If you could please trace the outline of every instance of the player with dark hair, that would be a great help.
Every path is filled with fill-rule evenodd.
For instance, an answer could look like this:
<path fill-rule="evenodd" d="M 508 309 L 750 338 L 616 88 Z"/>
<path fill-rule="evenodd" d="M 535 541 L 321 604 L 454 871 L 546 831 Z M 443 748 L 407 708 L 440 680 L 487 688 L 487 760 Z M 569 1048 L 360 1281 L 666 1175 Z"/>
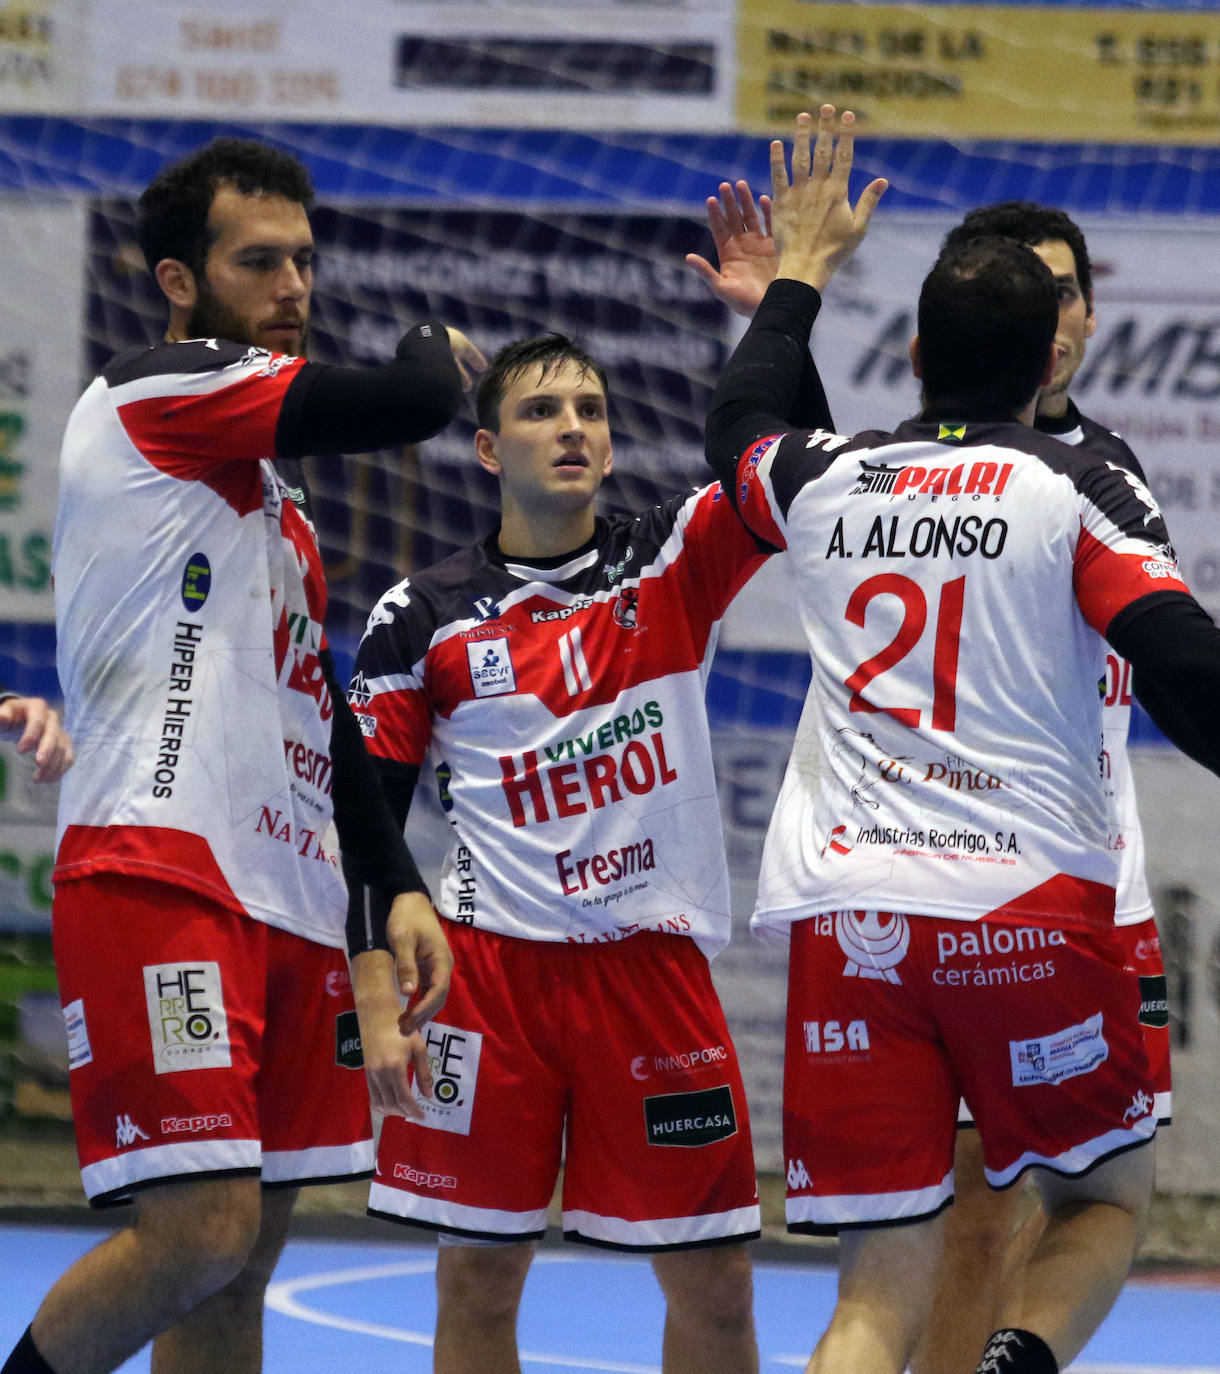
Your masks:
<path fill-rule="evenodd" d="M 10 691 L 0 684 L 0 738 L 17 737 L 16 750 L 20 755 L 33 754 L 34 771 L 32 775 L 35 782 L 53 782 L 59 780 L 72 764 L 74 759 L 71 738 L 60 722 L 58 713 L 41 698 L 31 697 Z"/>
<path fill-rule="evenodd" d="M 972 1368 L 979 1343 L 998 1323 L 1005 1284 L 1019 1284 L 1025 1257 L 1035 1242 L 1044 1217 L 1039 1208 L 1013 1237 L 1020 1190 L 994 1191 L 986 1186 L 977 1132 L 964 1125 L 958 1136 L 955 1158 L 955 1205 L 948 1219 L 940 1282 L 928 1330 L 911 1365 L 920 1374 L 955 1374 Z M 1050 383 L 1039 392 L 1034 428 L 1145 481 L 1139 461 L 1121 438 L 1079 411 L 1068 392 L 1096 327 L 1092 287 L 1092 268 L 1084 235 L 1071 218 L 1060 209 L 1024 201 L 1007 201 L 973 209 L 946 237 L 941 251 L 950 252 L 980 238 L 998 235 L 1026 245 L 1052 270 L 1059 299 L 1058 357 Z M 1144 845 L 1126 745 L 1131 711 L 1130 668 L 1111 648 L 1107 653 L 1103 706 L 1103 784 L 1110 796 L 1113 813 L 1107 847 L 1118 856 L 1115 920 L 1138 1004 L 1140 1025 L 1152 1070 L 1157 1123 L 1167 1125 L 1171 1116 L 1171 1074 L 1166 980 L 1144 863 Z"/>
<path fill-rule="evenodd" d="M 427 1020 L 443 1002 L 451 959 L 422 882 L 382 796 L 324 642 L 326 586 L 300 480 L 285 462 L 422 440 L 448 423 L 462 398 L 461 361 L 477 362 L 464 338 L 429 322 L 406 333 L 392 362 L 368 368 L 321 367 L 302 358 L 312 287 L 311 187 L 304 167 L 253 142 L 219 140 L 157 177 L 141 204 L 141 238 L 170 311 L 165 343 L 116 355 L 75 406 L 64 437 L 54 558 L 59 672 L 80 758 L 61 791 L 52 934 L 68 1036 L 73 1112 L 85 1190 L 94 1205 L 134 1200 L 134 1217 L 60 1277 L 4 1367 L 6 1374 L 102 1374 L 155 1338 L 153 1367 L 176 1374 L 202 1369 L 248 1374 L 261 1368 L 262 1300 L 301 1184 L 368 1175 L 374 1156 L 344 934 L 347 903 L 340 862 L 355 885 L 375 877 L 392 899 L 378 940 L 396 950 L 401 991 L 415 1000 L 403 1023 Z M 417 1083 L 429 1089 L 426 1058 L 417 1059 Z M 404 1092 L 394 1109 L 420 1110 Z"/>
<path fill-rule="evenodd" d="M 839 1302 L 808 1368 L 868 1374 L 900 1374 L 926 1321 L 951 1180 L 957 1104 L 964 1097 L 979 1129 L 988 1183 L 1004 1188 L 1030 1170 L 1048 1214 L 1009 1327 L 991 1333 L 979 1370 L 1050 1374 L 1070 1363 L 1110 1307 L 1127 1273 L 1152 1186 L 1155 1121 L 1148 1063 L 1113 922 L 1116 864 L 1106 845 L 1110 819 L 1099 764 L 1102 727 L 1098 688 L 1109 644 L 1133 663 L 1140 695 L 1166 733 L 1212 770 L 1220 772 L 1220 738 L 1211 704 L 1220 685 L 1220 632 L 1182 584 L 1158 508 L 1142 482 L 1032 429 L 1038 389 L 1053 376 L 1058 305 L 1053 275 L 1032 251 L 994 237 L 943 256 L 922 299 L 911 362 L 924 385 L 922 413 L 895 430 L 847 437 L 792 424 L 810 329 L 826 283 L 857 246 L 886 183 L 873 181 L 853 208 L 847 198 L 854 118 L 823 106 L 813 144 L 809 115 L 799 117 L 790 180 L 781 144 L 771 145 L 778 273 L 719 384 L 708 421 L 708 456 L 751 530 L 792 556 L 814 676 L 764 854 L 755 927 L 791 941 L 785 1076 L 785 1145 L 790 1229 L 840 1234 Z M 1017 408 L 999 378 L 972 367 L 976 349 L 1007 371 L 1006 335 L 1016 349 L 1039 329 L 1044 366 Z M 862 770 L 879 781 L 865 816 L 850 787 Z M 828 1020 L 847 1026 L 850 1053 L 838 1053 L 821 1034 Z M 958 334 L 965 312 L 946 304 L 955 294 L 976 304 L 969 343 Z"/>
<path fill-rule="evenodd" d="M 484 540 L 394 586 L 371 613 L 350 695 L 396 813 L 404 819 L 425 759 L 433 764 L 453 836 L 437 899 L 457 960 L 446 1013 L 423 1030 L 439 1084 L 420 1121 L 387 1118 L 369 1203 L 373 1213 L 440 1231 L 435 1369 L 441 1374 L 519 1370 L 515 1319 L 563 1157 L 563 1229 L 568 1240 L 650 1254 L 667 1303 L 662 1365 L 666 1373 L 757 1370 L 747 1240 L 760 1226 L 741 1075 L 707 964 L 730 935 L 728 886 L 704 696 L 719 621 L 732 597 L 765 556 L 717 486 L 683 493 L 637 515 L 598 516 L 594 501 L 613 460 L 604 372 L 596 361 L 559 335 L 512 344 L 495 358 L 478 391 L 477 461 L 500 483 L 500 526 Z M 386 1035 L 366 1038 L 366 1057 L 384 1047 L 407 1071 L 392 987 L 357 970 L 357 999 L 369 1024 L 378 1005 Z M 376 893 L 357 896 L 376 911 Z"/>

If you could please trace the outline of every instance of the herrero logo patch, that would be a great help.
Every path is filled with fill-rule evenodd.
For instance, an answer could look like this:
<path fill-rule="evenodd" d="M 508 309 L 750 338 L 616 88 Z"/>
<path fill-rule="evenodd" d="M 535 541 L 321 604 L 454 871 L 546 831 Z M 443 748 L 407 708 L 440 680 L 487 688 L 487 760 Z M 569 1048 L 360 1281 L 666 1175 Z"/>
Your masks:
<path fill-rule="evenodd" d="M 153 1059 L 157 1074 L 231 1065 L 230 1045 L 220 968 L 214 960 L 145 966 L 143 971 Z"/>

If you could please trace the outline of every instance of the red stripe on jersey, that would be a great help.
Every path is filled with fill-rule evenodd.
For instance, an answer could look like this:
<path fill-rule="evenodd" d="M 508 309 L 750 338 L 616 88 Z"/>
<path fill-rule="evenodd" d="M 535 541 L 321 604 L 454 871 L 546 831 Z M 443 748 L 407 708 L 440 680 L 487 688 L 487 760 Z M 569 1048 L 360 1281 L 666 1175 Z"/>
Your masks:
<path fill-rule="evenodd" d="M 386 691 L 373 696 L 367 705 L 358 708 L 368 754 L 408 764 L 422 765 L 432 733 L 429 703 L 423 692 L 414 689 Z"/>
<path fill-rule="evenodd" d="M 72 824 L 66 828 L 58 850 L 52 879 L 55 884 L 104 872 L 118 873 L 158 880 L 199 893 L 241 916 L 247 913 L 229 885 L 208 843 L 202 836 L 172 828 L 149 826 L 92 826 Z"/>
<path fill-rule="evenodd" d="M 1075 555 L 1073 579 L 1076 598 L 1082 613 L 1090 625 L 1104 636 L 1115 615 L 1129 605 L 1150 593 L 1161 591 L 1178 591 L 1189 594 L 1189 589 L 1180 578 L 1174 565 L 1149 545 L 1145 553 L 1116 551 L 1082 528 Z"/>
<path fill-rule="evenodd" d="M 787 542 L 773 515 L 764 484 L 756 480 L 758 464 L 772 444 L 783 439 L 782 433 L 759 439 L 744 452 L 737 464 L 738 508 L 746 525 L 761 538 L 780 549 L 787 549 Z"/>
<path fill-rule="evenodd" d="M 1037 924 L 1062 924 L 1066 922 L 1079 926 L 1108 929 L 1114 925 L 1115 887 L 1066 874 L 1058 874 L 1053 878 L 1022 894 L 1010 902 L 987 913 L 982 919 L 1030 922 Z"/>
<path fill-rule="evenodd" d="M 295 358 L 271 375 L 245 374 L 239 380 L 200 394 L 155 397 L 118 406 L 119 419 L 139 452 L 154 468 L 180 480 L 204 482 L 242 515 L 262 507 L 262 479 L 256 463 L 261 459 L 275 457 L 275 433 L 286 388 L 305 362 Z"/>

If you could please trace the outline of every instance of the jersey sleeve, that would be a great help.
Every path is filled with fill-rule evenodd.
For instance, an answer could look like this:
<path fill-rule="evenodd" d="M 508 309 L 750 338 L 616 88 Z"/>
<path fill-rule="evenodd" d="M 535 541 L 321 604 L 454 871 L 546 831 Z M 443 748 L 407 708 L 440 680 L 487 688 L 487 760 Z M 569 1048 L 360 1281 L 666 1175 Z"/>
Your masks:
<path fill-rule="evenodd" d="M 1148 595 L 1165 592 L 1190 593 L 1182 578 L 1162 515 L 1152 494 L 1138 475 L 1110 462 L 1089 469 L 1079 480 L 1080 530 L 1074 556 L 1073 579 L 1076 598 L 1083 614 L 1092 627 L 1104 636 L 1117 615 Z"/>
<path fill-rule="evenodd" d="M 690 619 L 699 611 L 699 619 L 709 625 L 722 618 L 733 598 L 773 550 L 773 546 L 760 541 L 741 519 L 719 482 L 693 492 L 681 502 L 677 514 L 677 529 L 681 536 L 684 561 L 688 576 L 684 599 Z"/>
<path fill-rule="evenodd" d="M 423 763 L 432 734 L 432 712 L 427 680 L 427 652 L 431 636 L 430 625 L 408 579 L 391 588 L 372 610 L 358 650 L 348 697 L 361 728 L 369 755 L 387 764 L 418 767 Z"/>
<path fill-rule="evenodd" d="M 760 539 L 775 549 L 787 549 L 787 513 L 795 497 L 805 486 L 821 477 L 833 463 L 840 449 L 851 441 L 846 437 L 822 429 L 789 431 L 762 437 L 748 447 L 738 460 L 736 470 L 735 503 L 747 527 Z"/>
<path fill-rule="evenodd" d="M 305 360 L 216 340 L 197 340 L 167 345 L 119 360 L 106 373 L 118 418 L 135 446 L 152 466 L 182 480 L 199 480 L 219 462 L 254 461 L 274 457 L 276 428 L 287 390 L 306 364 Z"/>

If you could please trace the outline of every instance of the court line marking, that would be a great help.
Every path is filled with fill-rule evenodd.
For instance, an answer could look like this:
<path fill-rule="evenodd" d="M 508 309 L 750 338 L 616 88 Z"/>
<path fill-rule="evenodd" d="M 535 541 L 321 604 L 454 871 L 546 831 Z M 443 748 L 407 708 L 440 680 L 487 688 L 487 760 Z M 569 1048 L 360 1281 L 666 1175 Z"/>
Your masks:
<path fill-rule="evenodd" d="M 434 1342 L 431 1334 L 321 1312 L 299 1300 L 297 1295 L 319 1289 L 386 1278 L 418 1276 L 435 1272 L 435 1257 L 427 1259 L 320 1272 L 294 1279 L 273 1280 L 266 1291 L 266 1307 L 283 1315 L 326 1327 L 379 1337 L 430 1349 Z M 540 1352 L 520 1351 L 520 1363 L 600 1371 L 604 1374 L 661 1374 L 660 1367 L 574 1356 L 561 1356 Z M 535 1263 L 579 1263 L 577 1256 L 536 1256 Z"/>
<path fill-rule="evenodd" d="M 434 1338 L 427 1333 L 325 1313 L 298 1300 L 298 1294 L 342 1285 L 396 1277 L 413 1277 L 435 1272 L 435 1256 L 422 1259 L 320 1272 L 293 1279 L 273 1280 L 266 1290 L 266 1306 L 279 1314 L 317 1325 L 388 1339 L 430 1349 Z M 661 1374 L 660 1367 L 537 1352 L 520 1351 L 521 1363 L 601 1371 L 605 1374 Z M 1220 1366 L 1155 1366 L 1143 1364 L 1071 1364 L 1065 1374 L 1220 1374 Z M 763 1355 L 763 1363 L 803 1369 L 809 1360 L 808 1353 L 800 1355 Z M 534 1264 L 580 1264 L 578 1255 L 536 1255 Z"/>

